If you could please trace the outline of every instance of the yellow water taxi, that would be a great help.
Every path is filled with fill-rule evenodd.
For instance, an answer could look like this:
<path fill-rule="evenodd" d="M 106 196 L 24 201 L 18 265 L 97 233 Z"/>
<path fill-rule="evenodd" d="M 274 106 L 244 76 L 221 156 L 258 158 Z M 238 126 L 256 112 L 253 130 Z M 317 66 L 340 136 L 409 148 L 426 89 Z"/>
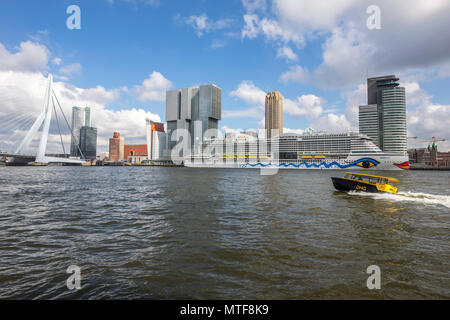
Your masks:
<path fill-rule="evenodd" d="M 351 191 L 374 192 L 378 192 L 397 193 L 398 188 L 391 183 L 397 183 L 400 181 L 395 178 L 379 176 L 364 174 L 347 172 L 342 178 L 332 177 L 332 181 L 335 188 L 340 191 Z"/>

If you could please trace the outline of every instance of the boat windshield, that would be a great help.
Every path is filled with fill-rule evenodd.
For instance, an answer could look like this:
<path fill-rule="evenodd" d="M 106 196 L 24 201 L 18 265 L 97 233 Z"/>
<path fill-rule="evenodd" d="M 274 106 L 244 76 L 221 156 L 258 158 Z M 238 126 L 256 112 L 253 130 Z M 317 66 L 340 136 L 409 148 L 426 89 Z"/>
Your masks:
<path fill-rule="evenodd" d="M 365 181 L 371 183 L 390 184 L 388 180 L 388 179 L 381 177 L 376 177 L 359 175 L 348 173 L 344 176 L 344 178 L 356 180 Z"/>

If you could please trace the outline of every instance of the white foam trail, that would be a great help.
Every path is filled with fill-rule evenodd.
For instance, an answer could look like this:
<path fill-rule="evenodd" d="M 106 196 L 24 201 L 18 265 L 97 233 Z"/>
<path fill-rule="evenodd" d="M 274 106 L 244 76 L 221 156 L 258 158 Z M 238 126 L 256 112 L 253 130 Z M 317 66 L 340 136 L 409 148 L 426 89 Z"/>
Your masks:
<path fill-rule="evenodd" d="M 406 192 L 400 192 L 396 194 L 386 193 L 372 193 L 358 192 L 352 191 L 347 194 L 353 195 L 364 196 L 368 196 L 378 200 L 399 201 L 397 202 L 405 201 L 421 203 L 425 205 L 441 205 L 450 208 L 450 195 L 438 195 L 422 193 Z"/>

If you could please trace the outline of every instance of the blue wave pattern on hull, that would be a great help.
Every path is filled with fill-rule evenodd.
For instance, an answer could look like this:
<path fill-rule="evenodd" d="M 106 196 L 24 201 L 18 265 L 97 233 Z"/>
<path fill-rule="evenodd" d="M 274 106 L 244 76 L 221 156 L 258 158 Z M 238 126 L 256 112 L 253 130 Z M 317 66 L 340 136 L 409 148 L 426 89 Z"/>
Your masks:
<path fill-rule="evenodd" d="M 260 163 L 252 164 L 248 163 L 243 165 L 242 168 L 246 168 L 247 166 L 256 167 L 258 166 L 265 167 L 271 166 L 284 167 L 286 168 L 292 166 L 290 167 L 301 168 L 299 167 L 304 166 L 307 168 L 316 167 L 314 168 L 319 168 L 323 167 L 327 169 L 333 167 L 331 166 L 335 166 L 339 168 L 344 169 L 354 166 L 359 166 L 364 167 L 360 165 L 360 164 L 364 162 L 369 162 L 373 164 L 373 166 L 378 166 L 379 162 L 373 159 L 369 158 L 362 158 L 350 164 L 344 165 L 339 164 L 338 162 L 334 161 L 330 163 L 323 162 L 319 164 L 314 164 L 316 163 L 309 164 L 305 162 L 300 163 L 297 165 L 293 163 L 289 163 L 271 164 L 273 163 L 265 164 Z"/>

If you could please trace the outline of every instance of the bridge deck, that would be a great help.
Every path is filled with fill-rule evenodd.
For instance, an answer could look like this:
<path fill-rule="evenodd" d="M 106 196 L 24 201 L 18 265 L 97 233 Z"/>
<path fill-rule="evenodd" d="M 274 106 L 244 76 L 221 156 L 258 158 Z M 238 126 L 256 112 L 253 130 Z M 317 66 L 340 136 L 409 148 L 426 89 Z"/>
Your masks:
<path fill-rule="evenodd" d="M 42 162 L 45 163 L 63 163 L 82 164 L 87 162 L 83 160 L 82 160 L 66 158 L 53 157 L 49 157 L 45 156 Z M 28 155 L 16 154 L 12 154 L 2 153 L 0 156 L 4 157 L 13 158 L 18 160 L 18 162 L 35 162 L 36 160 L 36 156 Z"/>

